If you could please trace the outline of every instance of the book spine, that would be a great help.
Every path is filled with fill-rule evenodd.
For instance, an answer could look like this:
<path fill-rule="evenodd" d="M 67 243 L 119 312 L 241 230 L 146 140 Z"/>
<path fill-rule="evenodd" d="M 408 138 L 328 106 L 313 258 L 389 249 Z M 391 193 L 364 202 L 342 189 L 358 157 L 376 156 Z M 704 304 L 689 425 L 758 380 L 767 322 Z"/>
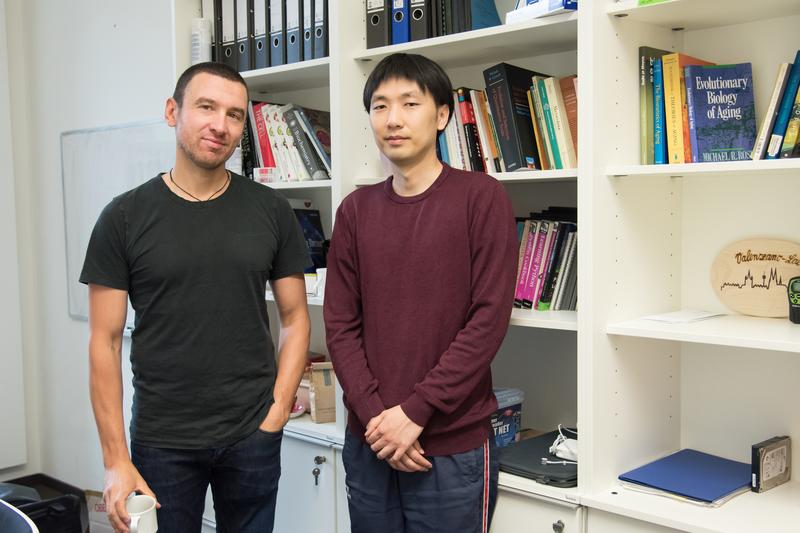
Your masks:
<path fill-rule="evenodd" d="M 565 294 L 572 278 L 572 271 L 574 267 L 574 258 L 577 247 L 577 232 L 575 232 L 571 244 L 563 273 L 563 278 L 562 282 L 554 310 L 562 310 L 566 309 L 565 300 Z"/>
<path fill-rule="evenodd" d="M 798 140 L 798 135 L 800 132 L 800 89 L 795 98 L 790 117 L 780 152 L 780 158 L 788 158 L 792 157 L 793 152 Z"/>
<path fill-rule="evenodd" d="M 692 67 L 686 67 L 684 80 L 686 93 L 688 130 L 690 143 L 691 155 L 691 161 L 696 162 L 700 162 L 698 151 L 697 126 L 695 114 L 695 104 L 696 96 L 694 90 L 694 77 Z"/>
<path fill-rule="evenodd" d="M 539 309 L 539 304 L 544 288 L 545 281 L 547 275 L 553 248 L 557 233 L 558 222 L 552 222 L 549 227 L 542 253 L 542 257 L 539 268 L 534 294 L 532 300 L 534 309 Z"/>
<path fill-rule="evenodd" d="M 662 57 L 664 84 L 665 114 L 666 131 L 667 135 L 668 160 L 670 164 L 679 164 L 685 162 L 684 154 L 682 113 L 680 84 L 681 80 L 678 54 L 668 54 Z"/>
<path fill-rule="evenodd" d="M 550 108 L 561 158 L 564 168 L 574 168 L 577 166 L 574 148 L 572 144 L 572 139 L 564 110 L 564 104 L 558 81 L 554 78 L 546 78 L 545 83 L 550 104 Z"/>
<path fill-rule="evenodd" d="M 554 286 L 555 286 L 555 279 L 558 273 L 558 266 L 569 229 L 572 227 L 570 223 L 559 222 L 556 237 L 549 256 L 543 288 L 537 307 L 538 310 L 549 310 L 551 304 Z"/>
<path fill-rule="evenodd" d="M 321 164 L 316 158 L 311 144 L 311 140 L 307 137 L 301 126 L 299 114 L 293 106 L 289 105 L 280 109 L 287 124 L 288 130 L 293 138 L 294 143 L 304 167 L 313 180 L 320 180 L 329 178 L 328 174 Z"/>
<path fill-rule="evenodd" d="M 470 97 L 472 104 L 475 117 L 475 121 L 477 128 L 479 145 L 485 170 L 485 172 L 492 172 L 496 171 L 491 151 L 488 135 L 488 127 L 481 109 L 481 102 L 479 94 L 480 91 L 474 90 L 470 90 Z"/>
<path fill-rule="evenodd" d="M 640 114 L 640 163 L 644 165 L 653 163 L 650 157 L 652 147 L 649 133 L 651 126 L 650 114 L 647 108 L 650 102 L 647 94 L 652 94 L 652 88 L 649 92 L 648 81 L 649 57 L 646 51 L 646 47 L 640 47 L 639 52 L 639 92 Z"/>
<path fill-rule="evenodd" d="M 664 104 L 663 68 L 661 59 L 657 58 L 654 64 L 653 72 L 653 104 L 654 108 L 653 112 L 654 130 L 654 164 L 667 164 L 667 147 L 665 135 Z"/>
<path fill-rule="evenodd" d="M 782 63 L 779 67 L 778 72 L 771 97 L 759 130 L 751 155 L 752 160 L 759 160 L 764 158 L 766 154 L 767 143 L 778 112 L 778 108 L 786 86 L 788 79 L 789 72 L 792 67 L 792 63 Z"/>
<path fill-rule="evenodd" d="M 533 249 L 534 232 L 533 227 L 534 222 L 530 220 L 526 220 L 523 232 L 523 238 L 520 244 L 521 252 L 521 261 L 519 267 L 519 273 L 516 286 L 514 306 L 520 308 L 523 306 L 524 289 L 530 267 L 530 260 Z"/>
<path fill-rule="evenodd" d="M 506 172 L 512 172 L 526 167 L 519 149 L 516 145 L 516 135 L 513 130 L 515 126 L 512 97 L 509 82 L 502 69 L 496 68 L 488 70 L 484 73 L 485 77 L 487 97 L 489 102 L 497 131 L 500 149 L 502 154 Z"/>
<path fill-rule="evenodd" d="M 534 248 L 531 267 L 525 295 L 523 301 L 523 308 L 528 309 L 532 309 L 533 307 L 537 284 L 539 280 L 541 262 L 550 225 L 550 221 L 540 221 L 538 228 L 536 243 Z"/>
<path fill-rule="evenodd" d="M 536 141 L 536 148 L 539 155 L 541 170 L 550 170 L 550 165 L 546 148 L 544 145 L 544 141 L 542 137 L 542 133 L 539 128 L 535 110 L 535 105 L 533 100 L 532 89 L 528 89 L 527 94 L 531 115 L 531 120 L 534 130 L 534 137 Z"/>
<path fill-rule="evenodd" d="M 315 133 L 315 130 L 302 107 L 295 107 L 300 119 L 300 122 L 306 134 L 311 141 L 319 158 L 325 166 L 328 173 L 330 174 L 331 170 L 331 160 L 322 143 Z"/>
<path fill-rule="evenodd" d="M 689 129 L 688 116 L 687 94 L 685 80 L 685 69 L 680 67 L 680 84 L 681 106 L 681 118 L 684 152 L 684 162 L 688 163 L 697 161 L 693 156 L 692 147 Z"/>
<path fill-rule="evenodd" d="M 470 156 L 472 170 L 484 172 L 488 169 L 484 165 L 484 161 L 479 139 L 478 130 L 473 106 L 470 99 L 468 89 L 460 88 L 456 91 L 458 92 L 459 108 L 464 126 L 464 130 L 465 138 Z"/>
<path fill-rule="evenodd" d="M 551 111 L 544 78 L 537 78 L 538 90 L 542 105 L 545 121 L 547 134 L 552 150 L 554 166 L 557 169 L 563 169 L 564 165 L 561 157 Z"/>
<path fill-rule="evenodd" d="M 487 114 L 492 136 L 493 152 L 496 161 L 499 165 L 498 172 L 506 172 L 506 168 L 500 148 L 500 145 L 494 118 L 493 117 L 491 108 L 485 91 L 481 91 L 484 109 Z"/>
<path fill-rule="evenodd" d="M 465 170 L 472 170 L 472 155 L 466 139 L 463 120 L 457 91 L 453 91 L 454 105 L 454 116 L 456 125 L 455 134 L 461 152 L 463 164 L 462 169 Z"/>
<path fill-rule="evenodd" d="M 264 167 L 263 149 L 263 145 L 267 144 L 265 128 L 261 117 L 256 115 L 256 107 L 262 104 L 249 101 L 248 104 L 248 116 L 249 122 L 252 127 L 255 138 L 254 148 L 255 160 L 257 167 Z M 261 124 L 259 124 L 259 119 L 261 119 Z"/>
<path fill-rule="evenodd" d="M 534 108 L 536 118 L 542 138 L 542 142 L 546 150 L 549 169 L 556 169 L 555 160 L 552 147 L 547 131 L 546 123 L 540 93 L 538 80 L 541 78 L 535 75 L 532 79 L 532 86 L 529 88 L 534 102 Z"/>
<path fill-rule="evenodd" d="M 568 76 L 559 80 L 559 83 L 563 99 L 563 108 L 566 114 L 566 123 L 568 125 L 573 148 L 576 155 L 578 152 L 578 104 L 576 87 L 574 82 L 575 76 Z"/>
<path fill-rule="evenodd" d="M 281 125 L 277 120 L 273 105 L 269 104 L 265 104 L 262 108 L 262 113 L 268 128 L 268 134 L 270 139 L 274 139 L 273 150 L 276 155 L 277 166 L 279 170 L 281 181 L 291 182 L 298 181 L 293 167 L 290 163 L 287 144 L 284 137 Z"/>
<path fill-rule="evenodd" d="M 557 298 L 560 293 L 562 285 L 563 285 L 565 276 L 566 266 L 568 256 L 575 233 L 574 229 L 568 232 L 559 263 L 558 272 L 555 277 L 555 283 L 551 299 L 550 308 L 552 310 L 558 310 L 557 303 Z"/>
<path fill-rule="evenodd" d="M 766 159 L 774 159 L 778 158 L 783 139 L 787 129 L 793 103 L 800 84 L 800 50 L 798 50 L 792 67 L 789 76 L 786 87 L 775 122 L 768 146 Z"/>

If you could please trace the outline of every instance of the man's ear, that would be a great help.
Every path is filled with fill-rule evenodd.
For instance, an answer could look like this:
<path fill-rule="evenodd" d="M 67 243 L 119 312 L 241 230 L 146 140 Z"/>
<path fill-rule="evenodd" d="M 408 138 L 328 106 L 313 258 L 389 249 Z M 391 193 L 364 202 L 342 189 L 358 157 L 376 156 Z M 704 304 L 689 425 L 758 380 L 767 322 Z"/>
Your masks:
<path fill-rule="evenodd" d="M 175 127 L 177 122 L 177 115 L 179 108 L 176 99 L 169 97 L 166 102 L 165 107 L 164 117 L 167 124 L 171 127 Z"/>
<path fill-rule="evenodd" d="M 449 107 L 446 103 L 445 105 L 440 105 L 437 111 L 437 130 L 441 131 L 445 129 L 447 125 L 450 112 Z"/>

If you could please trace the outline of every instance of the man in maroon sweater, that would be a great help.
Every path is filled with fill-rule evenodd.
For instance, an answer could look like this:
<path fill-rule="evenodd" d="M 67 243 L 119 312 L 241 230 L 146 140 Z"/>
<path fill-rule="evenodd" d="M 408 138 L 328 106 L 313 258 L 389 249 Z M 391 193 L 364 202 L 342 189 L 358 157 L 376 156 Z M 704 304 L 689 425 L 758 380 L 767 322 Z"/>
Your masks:
<path fill-rule="evenodd" d="M 363 97 L 377 146 L 392 164 L 392 175 L 383 183 L 359 189 L 347 197 L 338 209 L 329 257 L 324 311 L 328 346 L 350 416 L 343 453 L 352 532 L 487 532 L 496 497 L 498 468 L 489 417 L 498 406 L 493 394 L 490 365 L 504 337 L 512 308 L 518 249 L 513 211 L 503 186 L 487 174 L 457 170 L 439 162 L 436 152 L 437 135 L 444 130 L 453 112 L 452 85 L 438 64 L 419 55 L 393 54 L 380 62 L 367 80 Z"/>

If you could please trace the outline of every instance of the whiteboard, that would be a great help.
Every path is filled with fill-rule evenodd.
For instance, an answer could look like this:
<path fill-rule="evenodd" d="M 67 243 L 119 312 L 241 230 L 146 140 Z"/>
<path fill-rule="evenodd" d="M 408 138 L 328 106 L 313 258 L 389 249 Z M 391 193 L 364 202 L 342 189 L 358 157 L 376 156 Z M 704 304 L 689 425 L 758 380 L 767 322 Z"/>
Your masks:
<path fill-rule="evenodd" d="M 68 311 L 70 316 L 77 319 L 88 320 L 88 288 L 78 281 L 83 264 L 90 236 L 99 215 L 103 209 L 114 197 L 143 183 L 159 173 L 169 170 L 174 163 L 175 153 L 175 131 L 162 120 L 64 132 L 61 136 L 62 176 L 67 264 Z M 126 327 L 131 327 L 133 323 L 133 312 L 129 305 Z"/>

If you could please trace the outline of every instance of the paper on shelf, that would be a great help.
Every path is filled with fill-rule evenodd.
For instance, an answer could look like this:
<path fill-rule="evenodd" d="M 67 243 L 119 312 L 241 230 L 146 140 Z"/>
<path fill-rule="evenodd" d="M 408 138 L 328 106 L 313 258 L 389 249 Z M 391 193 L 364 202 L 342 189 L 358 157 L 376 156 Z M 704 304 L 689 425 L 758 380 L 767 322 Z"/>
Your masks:
<path fill-rule="evenodd" d="M 698 321 L 722 315 L 722 313 L 717 313 L 698 310 L 691 310 L 689 309 L 660 314 L 646 316 L 642 319 L 672 324 L 684 324 Z"/>

